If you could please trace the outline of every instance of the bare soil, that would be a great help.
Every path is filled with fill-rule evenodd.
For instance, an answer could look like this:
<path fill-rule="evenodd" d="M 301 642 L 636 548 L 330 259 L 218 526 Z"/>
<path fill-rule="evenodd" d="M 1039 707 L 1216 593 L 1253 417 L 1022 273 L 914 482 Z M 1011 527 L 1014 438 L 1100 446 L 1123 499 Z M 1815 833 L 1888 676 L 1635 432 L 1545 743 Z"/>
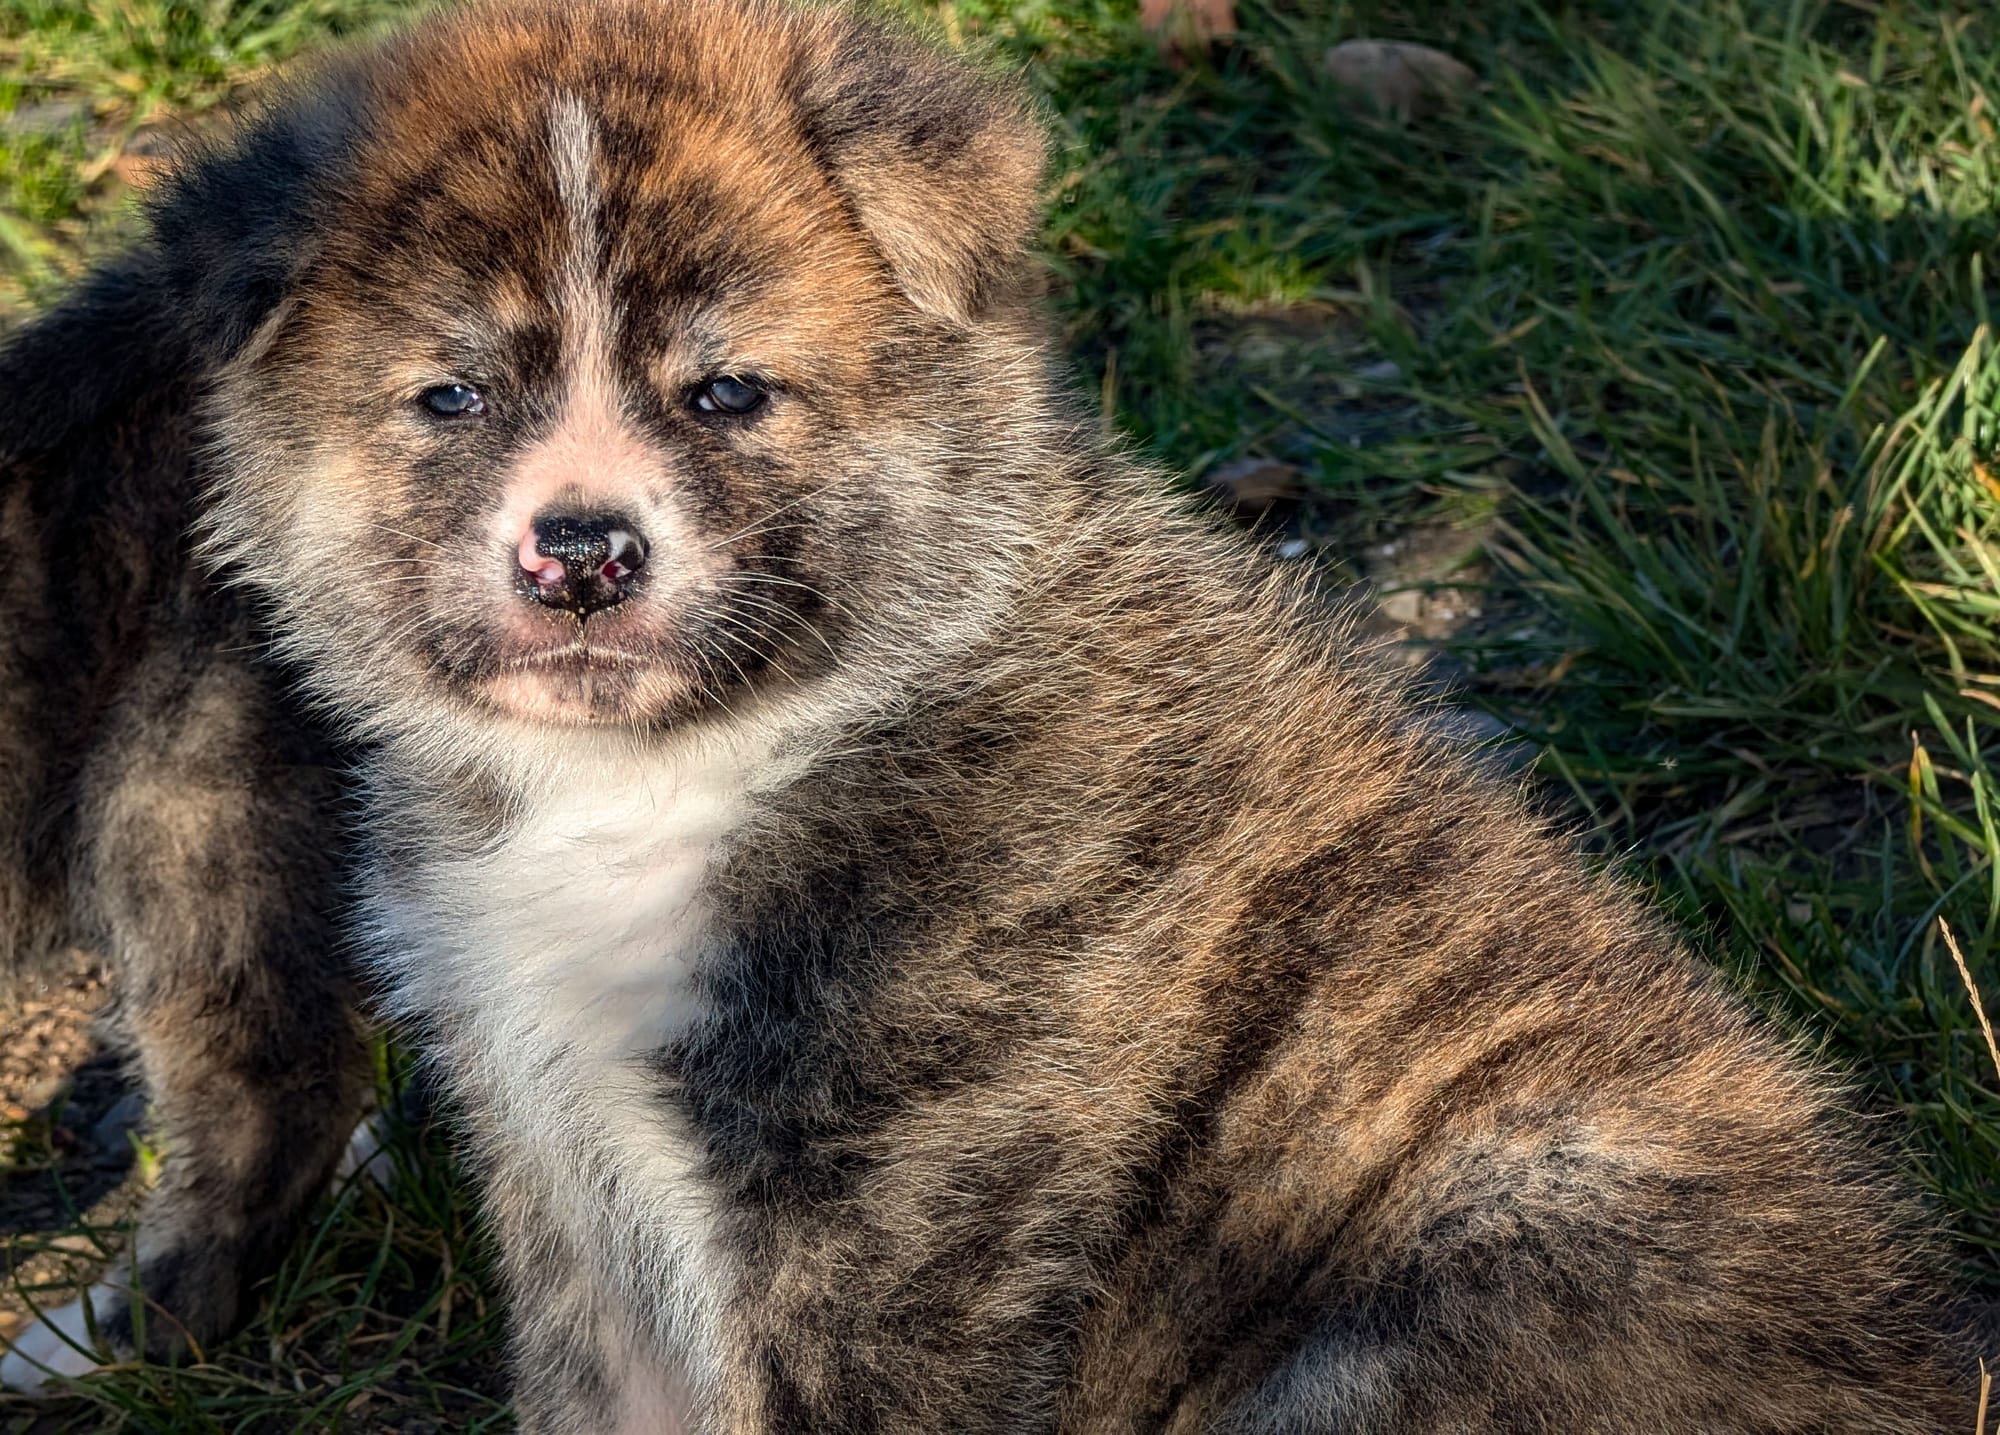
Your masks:
<path fill-rule="evenodd" d="M 0 1294 L 0 1336 L 13 1334 L 29 1319 L 29 1295 L 39 1304 L 61 1303 L 65 1288 L 95 1276 L 144 1190 L 132 1134 L 143 1114 L 143 1104 L 115 1056 L 102 1049 L 94 1021 L 109 999 L 104 971 L 87 953 L 75 952 L 61 972 L 0 1010 L 0 1223 L 0 1264 L 7 1276 Z"/>

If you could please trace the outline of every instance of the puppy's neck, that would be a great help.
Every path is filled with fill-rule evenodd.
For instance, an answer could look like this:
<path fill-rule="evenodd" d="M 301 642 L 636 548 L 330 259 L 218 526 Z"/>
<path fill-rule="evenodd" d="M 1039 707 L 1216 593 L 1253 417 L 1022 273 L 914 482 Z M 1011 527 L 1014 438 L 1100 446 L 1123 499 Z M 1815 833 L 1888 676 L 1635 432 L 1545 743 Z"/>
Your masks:
<path fill-rule="evenodd" d="M 705 890 L 713 865 L 755 807 L 759 793 L 791 781 L 803 760 L 788 748 L 785 728 L 767 719 L 712 726 L 645 742 L 639 735 L 573 730 L 483 737 L 474 766 L 469 743 L 449 768 L 435 766 L 423 750 L 384 763 L 371 805 L 379 844 L 373 882 L 385 939 L 381 945 L 403 1003 L 414 1013 L 453 1014 L 484 1050 L 528 1050 L 548 1041 L 614 1061 L 656 1049 L 694 1016 L 688 977 L 707 945 L 711 916 Z M 407 784 L 387 775 L 410 771 Z"/>

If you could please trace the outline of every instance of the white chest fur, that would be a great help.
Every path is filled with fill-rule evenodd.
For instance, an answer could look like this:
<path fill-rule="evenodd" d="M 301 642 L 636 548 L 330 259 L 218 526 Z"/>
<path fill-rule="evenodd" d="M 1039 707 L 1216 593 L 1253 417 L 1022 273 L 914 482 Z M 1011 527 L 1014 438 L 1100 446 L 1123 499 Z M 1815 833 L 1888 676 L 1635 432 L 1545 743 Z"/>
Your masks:
<path fill-rule="evenodd" d="M 626 1287 L 616 1304 L 633 1313 L 637 1338 L 668 1342 L 696 1376 L 709 1363 L 730 1274 L 711 1240 L 713 1215 L 691 1141 L 665 1101 L 653 1054 L 701 1015 L 691 979 L 713 925 L 703 879 L 759 786 L 776 779 L 769 743 L 739 739 L 661 757 L 577 747 L 542 753 L 519 776 L 524 807 L 504 838 L 473 855 L 446 856 L 376 883 L 384 962 L 395 982 L 395 1005 L 419 1017 L 444 1017 L 448 1076 L 476 1111 L 493 1176 L 568 1236 L 569 1247 L 597 1255 L 607 1287 Z"/>

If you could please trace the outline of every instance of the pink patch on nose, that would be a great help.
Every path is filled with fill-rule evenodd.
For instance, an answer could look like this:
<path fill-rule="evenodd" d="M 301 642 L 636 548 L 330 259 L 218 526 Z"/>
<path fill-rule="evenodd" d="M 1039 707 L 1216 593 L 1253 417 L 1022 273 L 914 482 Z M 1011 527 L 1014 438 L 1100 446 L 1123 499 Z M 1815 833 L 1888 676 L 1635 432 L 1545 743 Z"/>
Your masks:
<path fill-rule="evenodd" d="M 563 563 L 538 552 L 536 533 L 531 528 L 520 540 L 517 550 L 519 566 L 543 587 L 552 587 L 564 583 L 566 575 Z"/>

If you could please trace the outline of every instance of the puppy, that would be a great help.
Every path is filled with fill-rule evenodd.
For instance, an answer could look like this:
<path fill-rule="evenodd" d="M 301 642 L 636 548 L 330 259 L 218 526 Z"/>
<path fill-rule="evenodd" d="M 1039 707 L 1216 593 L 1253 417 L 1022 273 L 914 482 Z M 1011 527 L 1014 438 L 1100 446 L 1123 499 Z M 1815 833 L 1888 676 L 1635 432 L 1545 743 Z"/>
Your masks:
<path fill-rule="evenodd" d="M 1593 875 L 1520 801 L 1439 739 L 1407 693 L 1362 658 L 1329 605 L 1095 441 L 1040 341 L 1027 294 L 1043 137 L 1014 89 L 863 18 L 760 0 L 613 0 L 463 8 L 325 72 L 179 181 L 148 250 L 211 374 L 209 552 L 258 599 L 365 765 L 367 940 L 403 1014 L 468 1112 L 511 1287 L 523 1430 L 917 1432 L 1940 1431 L 1971 1419 L 1963 1358 L 1942 1327 L 1914 1216 L 1817 1073 L 1750 1017 L 1626 890 Z"/>
<path fill-rule="evenodd" d="M 147 1353 L 159 1358 L 213 1339 L 236 1323 L 251 1285 L 270 1269 L 333 1168 L 369 1087 L 365 1040 L 334 928 L 347 851 L 336 745 L 291 695 L 249 601 L 212 581 L 191 558 L 188 535 L 197 496 L 194 408 L 205 364 L 179 303 L 185 285 L 157 245 L 118 261 L 0 349 L 0 862 L 0 995 L 30 991 L 53 957 L 75 943 L 103 952 L 116 975 L 107 1035 L 131 1054 L 167 1158 L 130 1253 L 85 1309 L 72 1304 L 21 1336 L 0 1365 L 0 1383 L 21 1388 L 92 1367 L 92 1328 L 106 1356 L 133 1353 L 130 1279 L 136 1265 Z"/>

